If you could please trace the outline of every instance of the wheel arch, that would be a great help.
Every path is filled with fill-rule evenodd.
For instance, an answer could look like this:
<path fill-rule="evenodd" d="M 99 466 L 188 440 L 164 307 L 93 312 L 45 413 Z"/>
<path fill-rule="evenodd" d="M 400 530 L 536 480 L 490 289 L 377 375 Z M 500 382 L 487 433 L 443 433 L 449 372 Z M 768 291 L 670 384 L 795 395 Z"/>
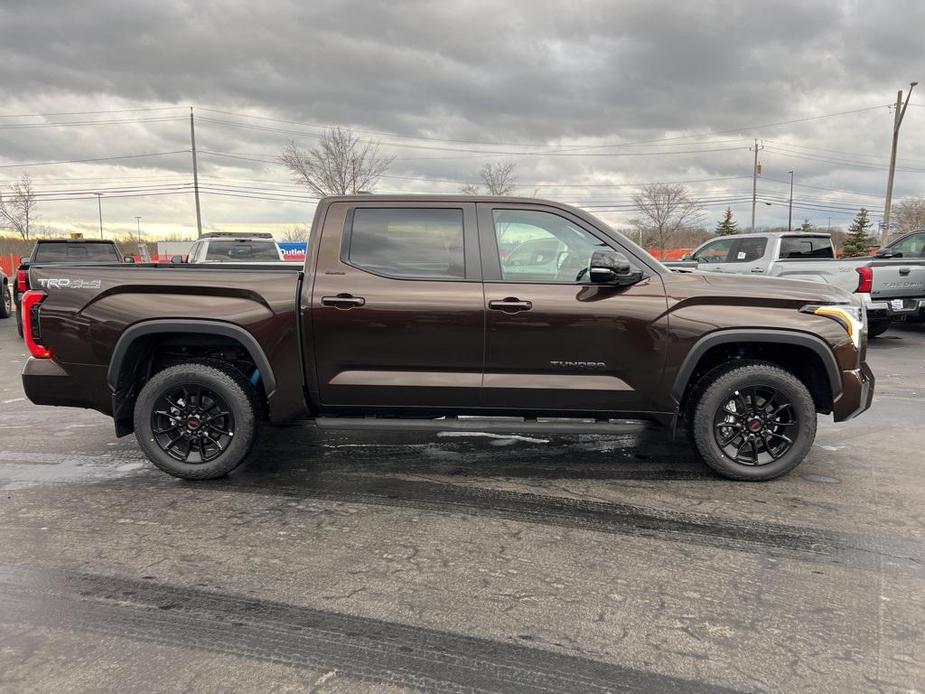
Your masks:
<path fill-rule="evenodd" d="M 840 370 L 834 354 L 825 341 L 815 335 L 798 331 L 769 329 L 727 329 L 711 333 L 700 338 L 687 354 L 676 376 L 670 393 L 680 409 L 684 409 L 688 397 L 700 378 L 707 372 L 730 358 L 742 357 L 757 358 L 776 364 L 794 372 L 810 389 L 820 411 L 830 410 L 835 400 L 841 395 L 842 389 Z M 820 377 L 814 366 L 821 366 L 825 377 Z M 798 356 L 806 356 L 806 362 L 794 361 Z"/>
<path fill-rule="evenodd" d="M 227 322 L 204 319 L 154 319 L 134 324 L 125 330 L 117 341 L 110 360 L 107 372 L 107 383 L 112 393 L 113 411 L 117 435 L 122 436 L 132 432 L 131 419 L 139 367 L 150 354 L 152 343 L 157 346 L 159 337 L 176 341 L 184 336 L 192 338 L 213 338 L 226 340 L 244 350 L 260 373 L 260 378 L 267 401 L 277 389 L 277 382 L 271 365 L 263 349 L 251 333 L 239 326 Z"/>

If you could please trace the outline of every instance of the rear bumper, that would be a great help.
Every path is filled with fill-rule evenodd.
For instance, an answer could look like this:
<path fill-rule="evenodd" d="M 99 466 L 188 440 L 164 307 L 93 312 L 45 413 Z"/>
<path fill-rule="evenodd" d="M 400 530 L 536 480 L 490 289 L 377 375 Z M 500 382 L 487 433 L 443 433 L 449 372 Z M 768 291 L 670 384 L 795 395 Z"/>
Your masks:
<path fill-rule="evenodd" d="M 31 356 L 26 362 L 22 374 L 22 384 L 26 397 L 35 404 L 40 405 L 65 406 L 87 408 L 97 410 L 106 414 L 112 414 L 111 395 L 105 382 L 105 367 L 90 365 L 61 364 L 52 359 L 37 359 Z"/>
<path fill-rule="evenodd" d="M 866 309 L 868 318 L 874 320 L 879 320 L 891 318 L 899 318 L 913 314 L 925 308 L 925 297 L 904 298 L 895 300 L 883 299 L 872 299 L 869 294 L 862 294 L 862 302 Z"/>
<path fill-rule="evenodd" d="M 868 409 L 871 405 L 874 393 L 875 381 L 873 373 L 868 365 L 862 361 L 861 368 L 841 371 L 842 393 L 836 400 L 833 407 L 833 415 L 836 422 L 846 421 L 855 417 Z"/>

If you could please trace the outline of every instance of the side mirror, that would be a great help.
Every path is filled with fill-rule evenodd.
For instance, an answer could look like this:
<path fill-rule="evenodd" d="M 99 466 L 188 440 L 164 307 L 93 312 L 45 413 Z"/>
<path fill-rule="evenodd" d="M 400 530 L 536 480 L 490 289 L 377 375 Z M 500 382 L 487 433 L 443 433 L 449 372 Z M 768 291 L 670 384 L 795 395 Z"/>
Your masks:
<path fill-rule="evenodd" d="M 875 257 L 888 258 L 895 256 L 892 249 L 888 248 L 880 248 L 875 253 Z"/>
<path fill-rule="evenodd" d="M 24 266 L 29 265 L 31 262 L 31 257 L 26 256 L 28 257 L 25 257 L 21 258 L 20 264 Z"/>
<path fill-rule="evenodd" d="M 185 262 L 182 255 L 175 255 L 170 258 L 170 263 L 173 264 L 181 264 Z"/>
<path fill-rule="evenodd" d="M 613 284 L 619 286 L 627 286 L 639 282 L 643 277 L 643 272 L 633 271 L 628 259 L 622 254 L 615 251 L 594 251 L 589 264 L 589 279 L 592 283 L 601 284 Z"/>
<path fill-rule="evenodd" d="M 135 258 L 132 256 L 125 256 L 123 259 L 123 263 L 126 264 L 135 264 Z"/>

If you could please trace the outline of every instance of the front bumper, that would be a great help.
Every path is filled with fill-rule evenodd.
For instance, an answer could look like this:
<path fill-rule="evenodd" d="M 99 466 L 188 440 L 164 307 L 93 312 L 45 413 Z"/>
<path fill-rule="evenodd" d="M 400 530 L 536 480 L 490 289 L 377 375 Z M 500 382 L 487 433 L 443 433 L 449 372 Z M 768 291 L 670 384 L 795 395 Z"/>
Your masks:
<path fill-rule="evenodd" d="M 873 398 L 875 383 L 875 377 L 866 362 L 862 362 L 860 368 L 841 371 L 842 393 L 835 401 L 833 407 L 834 421 L 839 422 L 848 420 L 853 418 L 870 408 Z"/>
<path fill-rule="evenodd" d="M 921 310 L 925 309 L 925 297 L 919 297 L 895 299 L 874 299 L 868 294 L 861 294 L 861 299 L 867 313 L 868 319 L 877 320 L 891 318 L 899 318 L 916 313 Z"/>

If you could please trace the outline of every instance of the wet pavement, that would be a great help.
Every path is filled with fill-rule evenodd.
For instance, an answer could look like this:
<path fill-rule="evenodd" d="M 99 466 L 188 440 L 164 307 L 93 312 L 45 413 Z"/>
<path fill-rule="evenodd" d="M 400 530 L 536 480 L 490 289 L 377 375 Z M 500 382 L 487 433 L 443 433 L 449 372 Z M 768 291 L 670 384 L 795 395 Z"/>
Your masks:
<path fill-rule="evenodd" d="M 834 424 L 824 417 L 809 460 L 784 479 L 760 485 L 717 479 L 686 447 L 651 433 L 621 436 L 516 437 L 325 432 L 303 425 L 267 431 L 249 465 L 225 480 L 192 484 L 167 477 L 145 462 L 132 437 L 116 440 L 107 417 L 80 410 L 34 407 L 23 398 L 18 375 L 25 358 L 11 319 L 0 326 L 0 691 L 320 691 L 492 691 L 505 692 L 704 691 L 925 692 L 925 325 L 896 327 L 872 343 L 869 358 L 879 381 L 873 409 L 853 422 Z"/>

